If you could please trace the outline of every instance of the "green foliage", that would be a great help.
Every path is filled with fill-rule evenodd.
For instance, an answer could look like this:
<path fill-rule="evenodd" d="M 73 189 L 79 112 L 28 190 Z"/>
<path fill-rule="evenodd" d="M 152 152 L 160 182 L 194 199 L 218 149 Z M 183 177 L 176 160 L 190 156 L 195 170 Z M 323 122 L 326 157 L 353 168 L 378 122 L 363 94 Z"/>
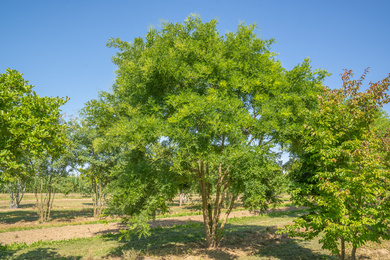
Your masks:
<path fill-rule="evenodd" d="M 389 114 L 385 111 L 381 109 L 380 108 L 376 117 L 378 118 L 374 121 L 375 126 L 380 133 L 381 134 L 385 134 L 385 133 L 389 128 L 390 130 L 390 119 Z"/>
<path fill-rule="evenodd" d="M 48 97 L 39 97 L 36 93 L 32 91 L 32 86 L 22 78 L 22 74 L 14 70 L 7 69 L 6 73 L 0 75 L 0 168 L 8 179 L 29 174 L 25 166 L 30 158 L 46 152 L 52 153 L 61 151 L 66 139 L 64 132 L 64 125 L 59 124 L 60 116 L 60 112 L 59 107 L 65 103 L 68 99 Z"/>
<path fill-rule="evenodd" d="M 97 146 L 104 141 L 103 129 L 107 119 L 99 114 L 100 110 L 98 104 L 92 101 L 81 111 L 82 119 L 78 121 L 74 120 L 72 123 L 74 132 L 73 133 L 72 138 L 77 147 L 78 161 L 79 168 L 78 171 L 81 172 L 82 177 L 90 183 L 91 188 L 90 193 L 93 194 L 94 216 L 96 217 L 100 216 L 105 205 L 106 188 L 111 179 L 110 173 L 116 162 L 116 158 L 115 156 L 117 153 L 116 149 L 98 149 Z"/>
<path fill-rule="evenodd" d="M 73 182 L 67 180 L 66 176 L 65 178 L 63 178 L 59 179 L 59 183 L 57 184 L 58 188 L 58 192 L 62 193 L 66 196 L 69 195 L 72 191 L 73 193 L 75 188 Z"/>
<path fill-rule="evenodd" d="M 284 231 L 294 236 L 302 236 L 310 240 L 322 232 L 323 236 L 320 240 L 324 248 L 331 250 L 335 254 L 339 254 L 341 260 L 345 257 L 344 242 L 350 242 L 353 247 L 353 259 L 357 248 L 363 245 L 368 241 L 378 242 L 380 238 L 388 239 L 390 224 L 390 171 L 383 154 L 382 141 L 376 127 L 381 105 L 389 102 L 386 92 L 390 83 L 389 77 L 377 83 L 373 84 L 364 92 L 358 92 L 366 73 L 357 81 L 351 79 L 352 71 L 346 71 L 342 76 L 344 88 L 332 90 L 326 88 L 319 97 L 319 109 L 315 111 L 307 111 L 308 123 L 300 133 L 299 149 L 294 150 L 295 160 L 292 165 L 290 175 L 292 182 L 292 198 L 297 204 L 310 208 L 310 213 L 298 218 L 292 226 L 287 227 Z M 337 244 L 341 240 L 341 249 Z"/>
<path fill-rule="evenodd" d="M 144 221 L 154 216 L 156 210 L 167 211 L 167 204 L 184 185 L 201 194 L 207 244 L 211 246 L 217 246 L 225 223 L 219 224 L 221 208 L 227 201 L 229 214 L 239 193 L 245 206 L 252 209 L 265 209 L 276 202 L 283 175 L 278 161 L 279 155 L 272 150 L 276 143 L 285 139 L 292 130 L 300 127 L 301 109 L 315 107 L 322 80 L 328 73 L 321 71 L 313 72 L 307 60 L 290 71 L 286 71 L 270 50 L 270 46 L 275 40 L 262 40 L 255 33 L 256 25 L 239 24 L 236 32 L 220 35 L 216 28 L 216 19 L 204 24 L 198 16 L 189 16 L 183 24 L 163 23 L 160 30 L 151 28 L 144 39 L 138 37 L 132 42 L 125 42 L 119 39 L 111 39 L 108 45 L 119 50 L 113 61 L 118 67 L 116 80 L 111 93 L 100 93 L 100 98 L 87 103 L 87 110 L 93 111 L 91 120 L 98 123 L 106 134 L 93 143 L 97 150 L 118 150 L 117 164 L 112 171 L 115 180 L 112 184 L 111 213 L 133 216 L 133 228 L 145 229 Z"/>

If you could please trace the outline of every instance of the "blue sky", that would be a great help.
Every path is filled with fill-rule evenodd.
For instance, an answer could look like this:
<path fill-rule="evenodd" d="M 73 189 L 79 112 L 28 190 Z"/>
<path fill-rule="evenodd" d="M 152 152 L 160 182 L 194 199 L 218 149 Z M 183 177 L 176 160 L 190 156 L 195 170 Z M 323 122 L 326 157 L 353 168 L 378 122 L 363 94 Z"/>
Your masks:
<path fill-rule="evenodd" d="M 246 0 L 236 1 L 185 1 L 128 1 L 122 0 L 100 1 L 96 0 L 40 1 L 5 0 L 0 2 L 0 73 L 4 73 L 7 68 L 16 69 L 24 74 L 24 78 L 35 86 L 34 90 L 41 96 L 67 96 L 71 98 L 61 109 L 68 115 L 76 115 L 87 101 L 97 97 L 98 91 L 108 91 L 115 80 L 115 67 L 110 60 L 116 50 L 105 47 L 107 40 L 112 37 L 118 37 L 126 41 L 132 41 L 135 37 L 144 36 L 150 26 L 158 27 L 162 19 L 174 22 L 182 22 L 191 13 L 198 13 L 204 22 L 217 17 L 219 32 L 235 31 L 240 21 L 248 24 L 257 23 L 259 27 L 259 35 L 263 38 L 273 38 L 278 42 L 272 46 L 272 51 L 279 53 L 279 58 L 285 68 L 290 69 L 307 57 L 311 59 L 313 68 L 324 68 L 333 74 L 324 83 L 334 89 L 341 86 L 340 74 L 344 68 L 353 70 L 358 78 L 366 67 L 372 68 L 365 83 L 385 78 L 390 72 L 390 17 L 387 13 L 390 9 L 390 1 L 382 0 L 356 1 L 250 1 Z"/>

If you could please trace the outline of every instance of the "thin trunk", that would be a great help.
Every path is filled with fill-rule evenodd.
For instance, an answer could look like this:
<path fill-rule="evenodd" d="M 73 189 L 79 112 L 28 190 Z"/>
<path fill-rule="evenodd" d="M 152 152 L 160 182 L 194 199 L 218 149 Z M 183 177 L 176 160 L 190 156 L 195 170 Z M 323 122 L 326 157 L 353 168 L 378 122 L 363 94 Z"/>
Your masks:
<path fill-rule="evenodd" d="M 98 195 L 98 201 L 97 216 L 95 217 L 99 217 L 102 213 L 102 210 L 104 205 L 103 200 L 104 194 L 103 192 L 102 181 L 100 178 L 99 182 Z"/>
<path fill-rule="evenodd" d="M 99 217 L 102 213 L 102 212 L 104 205 L 104 193 L 102 183 L 102 179 L 100 182 L 100 196 L 99 200 L 100 202 L 99 207 L 100 205 L 99 210 Z"/>
<path fill-rule="evenodd" d="M 208 200 L 207 188 L 206 181 L 204 175 L 204 165 L 202 159 L 199 162 L 199 166 L 197 170 L 199 182 L 201 190 L 202 207 L 202 211 L 203 215 L 205 232 L 206 238 L 206 246 L 208 247 L 212 247 L 212 242 L 213 240 L 210 233 L 210 221 L 208 211 L 208 203 L 207 198 Z"/>
<path fill-rule="evenodd" d="M 97 211 L 97 194 L 96 196 L 97 192 L 97 188 L 96 181 L 93 177 L 92 179 L 92 183 L 93 195 L 92 199 L 93 201 L 94 217 L 96 217 Z"/>
<path fill-rule="evenodd" d="M 10 183 L 9 189 L 10 189 L 11 202 L 10 207 L 11 208 L 15 208 L 15 203 L 14 192 L 12 187 Z"/>
<path fill-rule="evenodd" d="M 209 217 L 209 226 L 211 238 L 213 238 L 213 232 L 212 232 L 215 225 L 214 226 L 213 217 L 212 206 L 211 189 L 211 185 L 208 180 L 206 183 L 207 191 L 207 209 Z M 211 176 L 209 174 L 209 165 L 210 164 L 206 163 L 206 171 L 205 175 L 207 176 Z"/>
<path fill-rule="evenodd" d="M 211 184 L 207 180 L 207 176 L 209 176 L 209 165 L 199 160 L 199 166 L 197 170 L 201 191 L 202 204 L 204 224 L 205 228 L 206 240 L 206 246 L 209 248 L 217 248 L 221 239 L 223 229 L 226 223 L 226 219 L 232 210 L 234 206 L 234 202 L 237 196 L 232 196 L 228 211 L 226 213 L 226 217 L 221 225 L 219 225 L 220 218 L 221 214 L 221 209 L 225 199 L 225 195 L 224 195 L 227 190 L 229 184 L 229 180 L 225 180 L 228 173 L 229 167 L 223 172 L 222 169 L 222 164 L 219 165 L 218 170 L 218 180 L 216 188 L 215 200 L 211 197 L 212 191 Z"/>
<path fill-rule="evenodd" d="M 7 186 L 6 185 L 9 194 L 10 196 L 10 200 L 11 200 L 9 208 L 12 209 L 17 208 L 17 205 L 15 201 L 14 190 L 14 188 L 11 182 L 9 182 Z"/>
<path fill-rule="evenodd" d="M 39 212 L 39 205 L 38 192 L 38 188 L 37 179 L 35 176 L 34 181 L 34 193 L 36 200 L 36 207 L 38 210 Z"/>
<path fill-rule="evenodd" d="M 55 191 L 56 191 L 54 187 L 53 190 L 52 195 L 53 193 L 53 195 L 51 200 L 49 209 L 48 210 L 47 221 L 49 220 L 51 211 L 53 204 L 55 195 Z"/>
<path fill-rule="evenodd" d="M 221 201 L 223 198 L 223 196 L 221 196 L 221 188 L 223 183 L 224 175 L 222 172 L 222 165 L 220 162 L 218 170 L 219 175 L 216 192 L 216 196 L 214 204 L 214 216 L 212 219 L 213 224 L 211 232 L 212 237 L 215 238 L 216 238 L 217 231 L 218 227 L 221 210 Z"/>
<path fill-rule="evenodd" d="M 345 260 L 345 242 L 343 237 L 342 237 L 340 242 L 341 246 L 341 251 L 339 256 L 339 260 Z"/>
<path fill-rule="evenodd" d="M 354 260 L 356 260 L 356 253 L 357 247 L 355 246 L 353 246 L 352 251 L 351 259 Z"/>
<path fill-rule="evenodd" d="M 100 202 L 101 187 L 101 183 L 99 179 L 98 178 L 97 185 L 97 209 L 96 213 L 97 213 L 96 217 L 98 217 L 100 209 L 100 208 L 101 204 L 100 206 L 101 200 Z"/>
<path fill-rule="evenodd" d="M 26 186 L 25 182 L 24 184 L 21 184 L 21 182 L 18 178 L 18 194 L 17 203 L 17 207 L 19 207 L 24 195 Z"/>
<path fill-rule="evenodd" d="M 43 223 L 44 216 L 43 218 L 44 211 L 43 208 L 44 201 L 43 200 L 43 177 L 40 177 L 40 196 L 41 194 L 40 198 L 41 196 L 40 205 L 40 218 Z"/>
<path fill-rule="evenodd" d="M 23 198 L 25 190 L 26 185 L 19 179 L 17 179 L 16 183 L 14 182 L 9 182 L 6 186 L 7 191 L 9 194 L 11 202 L 10 203 L 10 208 L 19 208 L 21 201 Z"/>
<path fill-rule="evenodd" d="M 47 222 L 49 220 L 50 210 L 51 203 L 52 197 L 51 198 L 52 192 L 52 184 L 51 186 L 52 180 L 52 176 L 50 176 L 47 185 L 47 191 L 45 201 L 45 207 L 44 222 Z"/>
<path fill-rule="evenodd" d="M 215 239 L 216 239 L 216 247 L 218 247 L 221 239 L 223 230 L 227 220 L 234 206 L 235 201 L 238 195 L 233 195 L 231 200 L 229 208 L 225 215 L 225 217 L 219 229 Z"/>
<path fill-rule="evenodd" d="M 34 193 L 36 200 L 36 205 L 38 213 L 40 220 L 40 222 L 47 222 L 50 220 L 51 210 L 53 206 L 55 195 L 56 190 L 52 183 L 53 179 L 53 175 L 49 177 L 46 184 L 44 184 L 44 176 L 40 176 L 35 178 Z M 45 187 L 47 189 L 45 195 L 43 195 Z"/>

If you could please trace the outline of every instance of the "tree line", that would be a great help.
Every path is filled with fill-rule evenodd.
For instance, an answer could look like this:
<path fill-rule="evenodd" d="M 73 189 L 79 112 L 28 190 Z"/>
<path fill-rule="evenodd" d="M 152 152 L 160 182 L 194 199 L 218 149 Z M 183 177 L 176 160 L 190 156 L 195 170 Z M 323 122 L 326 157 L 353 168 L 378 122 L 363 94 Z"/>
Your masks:
<path fill-rule="evenodd" d="M 54 181 L 56 188 L 56 192 L 67 196 L 72 193 L 80 194 L 87 197 L 91 196 L 92 192 L 92 185 L 90 180 L 82 176 L 70 173 L 65 176 L 56 176 Z M 0 193 L 10 194 L 11 198 L 11 204 L 18 208 L 20 203 L 18 203 L 16 199 L 12 199 L 12 193 L 20 193 L 20 197 L 24 193 L 34 193 L 35 186 L 34 188 L 35 183 L 31 179 L 23 182 L 19 179 L 12 181 L 6 181 L 3 179 L 0 183 Z"/>
<path fill-rule="evenodd" d="M 274 39 L 262 39 L 256 32 L 256 25 L 239 24 L 236 31 L 221 35 L 216 28 L 217 20 L 204 23 L 198 16 L 190 16 L 182 23 L 163 22 L 160 29 L 150 28 L 145 37 L 126 42 L 118 38 L 109 40 L 108 46 L 119 50 L 113 60 L 117 66 L 116 79 L 110 91 L 100 92 L 98 98 L 86 103 L 78 119 L 63 121 L 58 109 L 68 99 L 39 97 L 17 71 L 9 70 L 0 76 L 0 159 L 0 168 L 3 180 L 20 181 L 30 177 L 34 179 L 37 205 L 42 221 L 47 221 L 50 213 L 55 176 L 65 176 L 69 169 L 76 169 L 91 183 L 95 217 L 103 213 L 123 216 L 128 223 L 127 231 L 147 235 L 151 232 L 146 222 L 155 217 L 156 212 L 169 212 L 169 203 L 179 193 L 189 191 L 200 194 L 207 248 L 219 247 L 227 217 L 239 199 L 247 209 L 264 210 L 279 203 L 283 187 L 288 186 L 294 203 L 307 207 L 309 213 L 298 218 L 295 223 L 279 231 L 310 239 L 321 234 L 323 247 L 345 259 L 345 242 L 353 245 L 352 257 L 355 258 L 357 248 L 367 242 L 390 238 L 389 153 L 389 119 L 381 107 L 390 101 L 388 95 L 389 77 L 362 89 L 365 72 L 359 80 L 353 80 L 353 73 L 347 70 L 342 74 L 343 86 L 337 89 L 326 88 L 323 83 L 329 73 L 323 70 L 313 70 L 307 58 L 290 70 L 285 69 L 271 50 Z M 283 165 L 277 147 L 290 154 L 290 161 Z M 227 206 L 225 216 L 221 215 L 223 206 Z"/>

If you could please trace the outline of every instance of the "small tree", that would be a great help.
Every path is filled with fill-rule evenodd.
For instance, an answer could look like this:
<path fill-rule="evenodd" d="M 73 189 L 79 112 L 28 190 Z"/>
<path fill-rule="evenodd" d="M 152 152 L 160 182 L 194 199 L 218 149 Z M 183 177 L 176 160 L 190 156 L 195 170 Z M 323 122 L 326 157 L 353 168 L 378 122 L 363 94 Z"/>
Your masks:
<path fill-rule="evenodd" d="M 323 248 L 328 249 L 339 256 L 339 259 L 345 259 L 345 242 L 350 242 L 352 246 L 352 259 L 356 259 L 356 250 L 367 241 L 373 241 L 378 242 L 380 238 L 388 239 L 390 224 L 390 170 L 386 164 L 381 147 L 381 140 L 374 124 L 381 106 L 390 101 L 386 92 L 390 83 L 390 76 L 375 84 L 370 83 L 370 87 L 365 92 L 358 92 L 367 72 L 357 81 L 351 79 L 352 71 L 345 71 L 342 76 L 343 82 L 343 88 L 334 90 L 324 89 L 323 94 L 319 96 L 319 110 L 307 112 L 309 122 L 299 136 L 301 149 L 295 149 L 295 159 L 290 175 L 292 182 L 292 188 L 293 200 L 298 204 L 309 208 L 310 213 L 298 218 L 293 225 L 287 227 L 283 230 L 293 236 L 300 236 L 310 239 L 323 233 L 322 237 L 319 241 L 323 244 Z"/>
<path fill-rule="evenodd" d="M 68 150 L 63 150 L 60 155 L 56 155 L 42 154 L 34 159 L 30 163 L 31 167 L 31 171 L 35 173 L 34 180 L 34 192 L 36 200 L 36 204 L 41 223 L 42 222 L 46 222 L 50 220 L 50 216 L 56 192 L 58 192 L 59 184 L 59 178 L 68 175 L 68 171 L 70 167 L 73 162 L 73 154 Z"/>
<path fill-rule="evenodd" d="M 0 170 L 5 180 L 15 181 L 28 179 L 30 177 L 34 176 L 36 172 L 31 167 L 31 163 L 36 161 L 44 155 L 51 154 L 60 153 L 63 148 L 66 137 L 63 130 L 64 126 L 58 123 L 60 119 L 60 106 L 66 103 L 67 99 L 48 97 L 40 97 L 32 90 L 33 86 L 23 79 L 22 74 L 15 70 L 7 69 L 6 73 L 0 75 Z M 21 196 L 17 195 L 16 203 L 20 202 Z M 21 185 L 19 190 L 23 190 Z"/>
<path fill-rule="evenodd" d="M 91 185 L 91 189 L 94 212 L 94 217 L 98 217 L 101 215 L 106 203 L 106 188 L 110 181 L 110 171 L 115 162 L 114 153 L 104 149 L 96 149 L 96 143 L 101 141 L 102 136 L 101 129 L 101 125 L 104 124 L 104 119 L 100 117 L 100 120 L 91 116 L 92 114 L 97 116 L 96 110 L 99 110 L 97 105 L 95 104 L 88 103 L 81 113 L 83 117 L 82 120 L 78 121 L 74 120 L 72 124 L 74 129 L 72 138 L 77 147 L 77 163 L 79 166 L 79 170 L 84 178 L 86 178 Z"/>
<path fill-rule="evenodd" d="M 74 183 L 71 177 L 72 176 L 64 176 L 60 178 L 58 182 L 58 188 L 59 192 L 64 194 L 65 197 L 71 193 L 72 192 L 74 192 L 75 188 Z"/>

